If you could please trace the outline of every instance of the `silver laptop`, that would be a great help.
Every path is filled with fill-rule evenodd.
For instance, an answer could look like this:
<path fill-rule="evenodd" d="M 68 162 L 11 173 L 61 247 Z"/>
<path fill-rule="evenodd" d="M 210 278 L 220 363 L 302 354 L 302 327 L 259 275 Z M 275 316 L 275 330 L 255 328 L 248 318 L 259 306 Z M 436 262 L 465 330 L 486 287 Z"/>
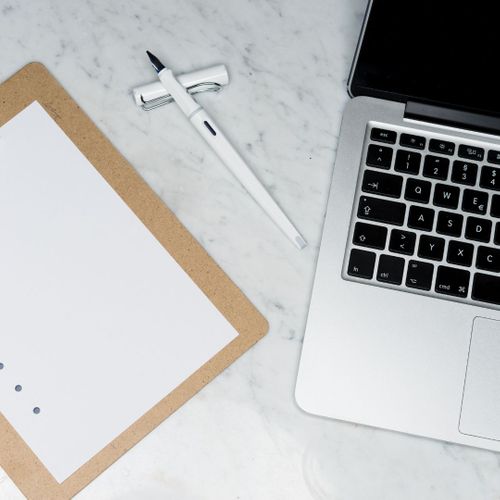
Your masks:
<path fill-rule="evenodd" d="M 396 0 L 373 0 L 368 8 L 349 82 L 350 100 L 344 114 L 296 389 L 296 401 L 306 412 L 388 429 L 500 451 L 500 88 L 498 84 L 496 57 L 500 47 L 499 6 L 480 0 L 471 4 L 447 0 L 411 2 Z"/>

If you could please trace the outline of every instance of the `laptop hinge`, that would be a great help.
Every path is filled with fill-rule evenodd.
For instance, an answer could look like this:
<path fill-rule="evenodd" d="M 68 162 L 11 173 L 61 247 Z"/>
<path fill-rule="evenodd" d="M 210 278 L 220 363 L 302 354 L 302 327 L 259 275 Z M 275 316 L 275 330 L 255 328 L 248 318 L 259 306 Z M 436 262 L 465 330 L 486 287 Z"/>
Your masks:
<path fill-rule="evenodd" d="M 471 112 L 410 101 L 407 101 L 405 111 L 405 118 L 435 123 L 460 128 L 500 135 L 500 118 Z"/>

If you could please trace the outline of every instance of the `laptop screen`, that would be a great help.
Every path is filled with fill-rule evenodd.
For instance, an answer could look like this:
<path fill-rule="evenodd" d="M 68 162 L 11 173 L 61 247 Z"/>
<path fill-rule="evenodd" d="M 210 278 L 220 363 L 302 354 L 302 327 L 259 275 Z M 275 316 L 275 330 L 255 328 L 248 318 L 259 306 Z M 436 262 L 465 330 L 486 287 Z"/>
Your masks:
<path fill-rule="evenodd" d="M 445 0 L 373 0 L 356 64 L 351 79 L 351 94 L 356 95 L 365 95 L 401 101 L 413 100 L 428 103 L 448 106 L 500 116 L 500 81 L 498 77 L 500 48 L 500 3 L 492 0 L 476 0 L 472 2 Z"/>

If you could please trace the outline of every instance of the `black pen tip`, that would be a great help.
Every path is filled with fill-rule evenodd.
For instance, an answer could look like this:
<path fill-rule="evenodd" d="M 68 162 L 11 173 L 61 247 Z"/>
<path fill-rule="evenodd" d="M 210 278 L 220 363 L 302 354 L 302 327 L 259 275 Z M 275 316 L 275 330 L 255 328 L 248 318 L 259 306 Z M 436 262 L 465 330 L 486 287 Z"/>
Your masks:
<path fill-rule="evenodd" d="M 149 51 L 147 49 L 146 52 L 153 66 L 157 72 L 158 74 L 162 69 L 166 68 L 165 67 L 157 57 Z"/>

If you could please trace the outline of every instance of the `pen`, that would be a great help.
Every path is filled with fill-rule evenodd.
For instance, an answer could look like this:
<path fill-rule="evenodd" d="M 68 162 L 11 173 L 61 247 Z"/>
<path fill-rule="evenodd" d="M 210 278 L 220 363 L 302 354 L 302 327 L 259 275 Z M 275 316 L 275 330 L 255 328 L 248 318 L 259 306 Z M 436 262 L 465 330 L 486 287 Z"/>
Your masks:
<path fill-rule="evenodd" d="M 150 60 L 158 75 L 160 81 L 199 133 L 212 148 L 226 166 L 254 199 L 273 221 L 283 232 L 299 249 L 303 249 L 307 243 L 260 182 L 255 175 L 207 113 L 193 98 L 177 80 L 171 70 L 167 69 L 154 54 L 147 51 Z"/>

